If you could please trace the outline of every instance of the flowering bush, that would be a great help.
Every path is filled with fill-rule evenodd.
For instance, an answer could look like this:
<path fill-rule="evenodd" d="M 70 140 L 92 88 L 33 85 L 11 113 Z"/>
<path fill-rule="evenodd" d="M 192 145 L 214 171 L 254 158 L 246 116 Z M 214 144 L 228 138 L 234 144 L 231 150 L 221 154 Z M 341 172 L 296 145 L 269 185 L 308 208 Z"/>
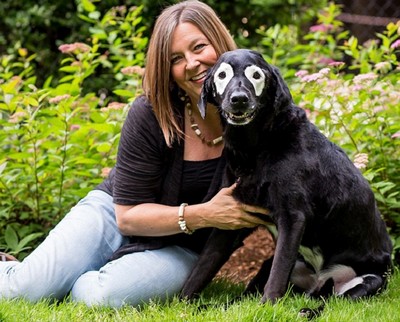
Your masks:
<path fill-rule="evenodd" d="M 21 48 L 17 56 L 0 56 L 0 192 L 0 248 L 23 257 L 29 248 L 37 244 L 46 232 L 83 196 L 106 177 L 114 163 L 120 130 L 125 114 L 127 103 L 140 93 L 140 80 L 143 73 L 144 53 L 148 38 L 142 36 L 141 7 L 117 7 L 102 15 L 90 1 L 81 1 L 79 7 L 81 16 L 90 26 L 92 37 L 85 43 L 62 44 L 59 48 L 65 55 L 58 68 L 63 77 L 57 80 L 49 78 L 41 88 L 36 87 L 36 73 L 31 63 L 35 56 Z M 384 33 L 378 35 L 377 39 L 361 45 L 343 27 L 336 17 L 340 12 L 337 6 L 330 4 L 318 17 L 318 24 L 311 27 L 309 33 L 299 42 L 297 27 L 276 25 L 266 29 L 260 27 L 259 32 L 263 38 L 258 48 L 270 62 L 280 68 L 291 89 L 295 101 L 308 112 L 309 117 L 328 138 L 342 147 L 371 184 L 398 251 L 400 247 L 400 171 L 400 135 L 399 74 L 400 24 L 390 24 Z"/>
<path fill-rule="evenodd" d="M 400 175 L 398 170 L 400 166 L 400 107 L 399 103 L 400 92 L 397 70 L 391 70 L 384 74 L 371 72 L 363 74 L 354 75 L 344 74 L 334 70 L 322 69 L 319 73 L 300 75 L 300 83 L 295 95 L 296 99 L 300 105 L 308 111 L 310 119 L 334 142 L 341 146 L 353 160 L 355 165 L 359 168 L 370 182 L 375 194 L 380 209 L 387 223 L 394 239 L 396 250 L 400 248 L 400 240 L 397 236 L 400 232 L 400 197 L 399 193 L 400 183 Z"/>
<path fill-rule="evenodd" d="M 268 30 L 259 30 L 264 35 L 263 44 L 267 58 L 280 68 L 288 82 L 296 103 L 307 111 L 310 118 L 328 138 L 343 148 L 369 181 L 373 189 L 380 209 L 393 238 L 396 255 L 400 248 L 400 107 L 400 65 L 398 59 L 400 51 L 400 21 L 396 24 L 390 23 L 382 34 L 378 34 L 377 38 L 360 45 L 357 40 L 342 29 L 342 24 L 334 18 L 340 13 L 338 7 L 332 4 L 319 15 L 318 25 L 312 26 L 303 43 L 299 44 L 295 39 L 296 31 L 291 27 L 273 27 Z M 269 49 L 280 48 L 278 53 Z"/>
<path fill-rule="evenodd" d="M 64 75 L 52 87 L 53 80 L 49 78 L 41 89 L 35 86 L 36 76 L 31 64 L 34 54 L 29 56 L 26 50 L 20 51 L 19 57 L 0 56 L 0 148 L 0 248 L 23 257 L 29 248 L 39 242 L 41 237 L 61 219 L 74 204 L 90 190 L 102 181 L 114 164 L 119 135 L 128 102 L 140 93 L 140 79 L 144 57 L 144 48 L 148 39 L 141 39 L 140 16 L 141 7 L 113 9 L 102 17 L 97 12 L 94 7 L 90 7 L 88 12 L 82 9 L 82 14 L 88 13 L 87 21 L 92 24 L 93 38 L 87 43 L 62 44 L 58 49 L 67 56 L 60 63 L 59 71 Z M 112 71 L 109 75 L 110 82 L 117 85 L 96 92 L 90 91 L 99 69 L 103 72 L 108 69 Z"/>

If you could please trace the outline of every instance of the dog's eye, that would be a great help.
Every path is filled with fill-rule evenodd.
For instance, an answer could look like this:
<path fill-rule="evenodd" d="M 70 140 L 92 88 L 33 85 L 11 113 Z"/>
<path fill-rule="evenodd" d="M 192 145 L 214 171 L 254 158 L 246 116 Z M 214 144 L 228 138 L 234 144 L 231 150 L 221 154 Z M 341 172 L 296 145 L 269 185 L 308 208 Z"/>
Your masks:
<path fill-rule="evenodd" d="M 213 79 L 217 93 L 221 95 L 225 91 L 226 87 L 234 75 L 234 72 L 232 66 L 226 63 L 222 62 L 217 69 L 214 74 Z"/>
<path fill-rule="evenodd" d="M 226 73 L 223 71 L 218 74 L 218 78 L 222 80 L 226 78 Z"/>
<path fill-rule="evenodd" d="M 257 80 L 260 79 L 261 79 L 261 74 L 258 72 L 256 72 L 253 74 L 253 78 Z"/>
<path fill-rule="evenodd" d="M 258 96 L 262 93 L 265 86 L 265 75 L 261 68 L 256 65 L 249 65 L 245 70 L 245 75 L 247 79 L 251 82 L 254 88 L 256 96 Z"/>

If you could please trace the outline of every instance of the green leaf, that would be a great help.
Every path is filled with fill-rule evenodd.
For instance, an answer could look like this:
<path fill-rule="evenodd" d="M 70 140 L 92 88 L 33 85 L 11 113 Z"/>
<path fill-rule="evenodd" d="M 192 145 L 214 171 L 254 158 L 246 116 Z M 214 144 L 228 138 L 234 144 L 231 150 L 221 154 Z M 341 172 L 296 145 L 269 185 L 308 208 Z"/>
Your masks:
<path fill-rule="evenodd" d="M 32 154 L 25 152 L 16 152 L 18 153 L 13 153 L 7 156 L 11 159 L 17 160 L 26 159 L 32 156 Z"/>
<path fill-rule="evenodd" d="M 26 105 L 30 105 L 36 107 L 39 105 L 38 101 L 32 97 L 27 96 L 25 97 L 24 98 L 23 103 Z"/>
<path fill-rule="evenodd" d="M 13 228 L 10 225 L 6 227 L 5 233 L 5 240 L 8 248 L 12 249 L 10 250 L 14 250 L 17 248 L 18 244 L 18 238 L 17 234 Z"/>
<path fill-rule="evenodd" d="M 90 17 L 88 18 L 91 18 L 95 20 L 98 20 L 100 18 L 101 14 L 99 11 L 92 11 L 94 12 L 90 12 L 88 16 Z"/>
<path fill-rule="evenodd" d="M 27 244 L 28 244 L 32 241 L 44 235 L 42 234 L 44 233 L 33 233 L 31 234 L 26 236 L 22 239 L 20 241 L 17 246 L 17 249 L 14 249 L 18 252 L 19 252 L 25 249 Z"/>
<path fill-rule="evenodd" d="M 96 148 L 98 152 L 102 153 L 106 153 L 109 152 L 112 146 L 111 144 L 105 142 L 100 144 L 96 147 Z"/>
<path fill-rule="evenodd" d="M 84 15 L 80 14 L 78 14 L 78 17 L 84 21 L 91 23 L 95 23 L 96 21 L 92 19 L 91 19 L 88 17 Z"/>
<path fill-rule="evenodd" d="M 3 162 L 5 163 L 0 164 L 0 174 L 3 172 L 7 165 L 7 162 Z"/>
<path fill-rule="evenodd" d="M 58 70 L 70 73 L 74 73 L 78 71 L 79 71 L 79 67 L 77 66 L 66 66 L 62 67 Z"/>
<path fill-rule="evenodd" d="M 133 95 L 132 91 L 127 90 L 117 89 L 118 90 L 114 90 L 113 93 L 115 93 L 117 95 L 124 97 L 132 97 Z"/>
<path fill-rule="evenodd" d="M 81 0 L 81 4 L 82 4 L 84 10 L 88 12 L 92 12 L 96 10 L 96 8 L 91 1 L 87 0 Z"/>
<path fill-rule="evenodd" d="M 95 28 L 91 27 L 89 29 L 90 33 L 92 33 L 92 34 L 100 39 L 107 39 L 107 35 L 105 31 L 99 28 Z"/>

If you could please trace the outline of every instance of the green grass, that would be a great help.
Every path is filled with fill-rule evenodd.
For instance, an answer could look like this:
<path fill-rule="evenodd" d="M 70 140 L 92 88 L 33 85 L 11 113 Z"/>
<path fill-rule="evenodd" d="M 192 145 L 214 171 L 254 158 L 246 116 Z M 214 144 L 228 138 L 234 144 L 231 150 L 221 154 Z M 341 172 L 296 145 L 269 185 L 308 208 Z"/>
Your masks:
<path fill-rule="evenodd" d="M 82 304 L 71 303 L 67 300 L 60 303 L 51 303 L 44 301 L 34 304 L 21 300 L 6 300 L 0 301 L 0 322 L 18 321 L 52 321 L 63 322 L 78 321 L 82 322 L 89 321 L 158 321 L 205 321 L 209 322 L 242 321 L 308 321 L 304 318 L 298 317 L 298 311 L 304 307 L 317 307 L 320 302 L 289 293 L 275 305 L 261 305 L 258 297 L 248 298 L 224 308 L 224 304 L 237 295 L 243 290 L 243 285 L 235 285 L 221 281 L 215 281 L 204 291 L 200 299 L 192 304 L 180 301 L 175 298 L 165 304 L 151 303 L 139 308 L 125 307 L 118 309 L 103 308 L 99 307 L 89 308 Z M 400 321 L 399 305 L 400 301 L 400 274 L 397 268 L 390 280 L 389 287 L 380 295 L 369 299 L 353 302 L 345 299 L 335 298 L 329 299 L 321 316 L 313 321 L 356 322 L 374 321 L 375 322 Z M 199 306 L 203 304 L 209 304 L 208 308 L 199 310 Z"/>

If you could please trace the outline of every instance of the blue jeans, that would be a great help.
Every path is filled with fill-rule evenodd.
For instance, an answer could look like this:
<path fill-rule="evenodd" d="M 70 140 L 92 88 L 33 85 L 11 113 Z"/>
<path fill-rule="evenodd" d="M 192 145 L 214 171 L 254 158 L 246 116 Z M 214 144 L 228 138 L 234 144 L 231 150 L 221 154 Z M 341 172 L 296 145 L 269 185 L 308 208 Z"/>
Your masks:
<path fill-rule="evenodd" d="M 83 302 L 89 305 L 101 305 L 115 307 L 119 307 L 125 304 L 132 305 L 137 305 L 152 299 L 165 299 L 179 293 L 198 257 L 196 253 L 181 247 L 172 246 L 157 250 L 135 253 L 124 256 L 112 262 L 107 262 L 113 252 L 129 240 L 120 234 L 116 222 L 112 197 L 100 190 L 94 190 L 79 202 L 60 222 L 49 234 L 42 244 L 21 262 L 0 262 L 0 297 L 9 299 L 19 297 L 25 298 L 31 301 L 37 301 L 45 298 L 56 299 L 62 299 L 70 292 L 72 301 Z"/>

